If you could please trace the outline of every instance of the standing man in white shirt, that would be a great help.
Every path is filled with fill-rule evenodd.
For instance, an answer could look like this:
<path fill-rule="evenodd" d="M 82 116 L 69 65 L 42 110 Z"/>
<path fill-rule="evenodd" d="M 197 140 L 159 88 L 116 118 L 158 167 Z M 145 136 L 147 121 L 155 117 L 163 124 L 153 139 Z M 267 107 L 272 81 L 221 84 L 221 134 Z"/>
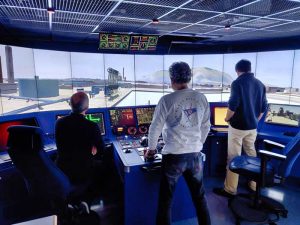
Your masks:
<path fill-rule="evenodd" d="M 179 178 L 183 175 L 189 188 L 197 214 L 199 225 L 211 225 L 210 217 L 204 192 L 203 183 L 203 161 L 201 151 L 210 129 L 210 114 L 209 105 L 205 96 L 198 92 L 188 88 L 188 84 L 192 76 L 191 70 L 188 64 L 184 62 L 176 62 L 171 65 L 169 70 L 172 87 L 176 92 L 163 96 L 156 107 L 151 125 L 149 130 L 148 143 L 149 148 L 144 157 L 149 158 L 154 156 L 158 138 L 162 132 L 165 145 L 162 151 L 162 174 L 159 195 L 159 201 L 157 215 L 157 225 L 171 225 L 171 208 L 173 193 Z"/>

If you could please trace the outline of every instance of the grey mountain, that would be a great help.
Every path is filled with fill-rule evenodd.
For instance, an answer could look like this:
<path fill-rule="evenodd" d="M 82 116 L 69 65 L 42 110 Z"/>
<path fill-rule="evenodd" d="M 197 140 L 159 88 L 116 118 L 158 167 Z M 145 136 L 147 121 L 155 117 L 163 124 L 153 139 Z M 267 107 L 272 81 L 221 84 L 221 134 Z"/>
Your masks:
<path fill-rule="evenodd" d="M 193 75 L 194 83 L 199 84 L 218 84 L 222 83 L 222 74 L 223 76 L 223 84 L 227 85 L 231 84 L 233 80 L 232 76 L 227 73 L 222 73 L 221 71 L 205 67 L 198 67 L 193 69 Z M 161 83 L 163 80 L 164 74 L 165 76 L 165 83 L 170 83 L 169 74 L 168 70 L 159 70 L 149 75 L 139 76 L 137 76 L 137 82 L 140 81 L 145 81 L 149 83 Z"/>

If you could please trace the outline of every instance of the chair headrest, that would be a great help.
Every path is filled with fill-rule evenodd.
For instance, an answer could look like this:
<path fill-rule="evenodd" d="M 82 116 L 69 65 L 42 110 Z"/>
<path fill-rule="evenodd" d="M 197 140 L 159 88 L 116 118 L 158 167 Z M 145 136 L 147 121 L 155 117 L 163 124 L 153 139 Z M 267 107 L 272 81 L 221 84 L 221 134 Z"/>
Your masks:
<path fill-rule="evenodd" d="M 43 149 L 43 131 L 38 127 L 19 125 L 15 126 L 12 126 L 7 129 L 8 133 L 9 133 L 8 142 L 7 144 L 9 152 L 13 151 L 15 152 L 26 153 L 26 154 L 30 153 L 37 152 L 42 149 Z"/>

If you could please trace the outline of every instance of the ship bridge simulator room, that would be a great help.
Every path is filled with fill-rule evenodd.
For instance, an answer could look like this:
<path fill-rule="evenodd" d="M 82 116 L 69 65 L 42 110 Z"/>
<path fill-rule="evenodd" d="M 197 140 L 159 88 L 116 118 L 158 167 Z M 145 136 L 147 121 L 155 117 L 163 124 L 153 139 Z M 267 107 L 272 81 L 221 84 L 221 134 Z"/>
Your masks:
<path fill-rule="evenodd" d="M 116 225 L 211 225 L 251 224 L 290 225 L 300 224 L 300 70 L 300 0 L 54 0 L 0 0 L 0 224 Z"/>

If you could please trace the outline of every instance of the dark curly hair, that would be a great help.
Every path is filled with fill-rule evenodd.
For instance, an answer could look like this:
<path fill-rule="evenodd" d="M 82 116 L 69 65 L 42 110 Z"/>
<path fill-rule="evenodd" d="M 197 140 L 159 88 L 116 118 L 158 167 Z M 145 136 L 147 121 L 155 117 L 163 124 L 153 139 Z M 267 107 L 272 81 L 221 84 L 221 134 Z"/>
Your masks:
<path fill-rule="evenodd" d="M 170 78 L 172 82 L 179 83 L 179 84 L 186 83 L 190 82 L 192 75 L 191 69 L 187 63 L 185 62 L 175 62 L 170 66 L 169 70 Z"/>

